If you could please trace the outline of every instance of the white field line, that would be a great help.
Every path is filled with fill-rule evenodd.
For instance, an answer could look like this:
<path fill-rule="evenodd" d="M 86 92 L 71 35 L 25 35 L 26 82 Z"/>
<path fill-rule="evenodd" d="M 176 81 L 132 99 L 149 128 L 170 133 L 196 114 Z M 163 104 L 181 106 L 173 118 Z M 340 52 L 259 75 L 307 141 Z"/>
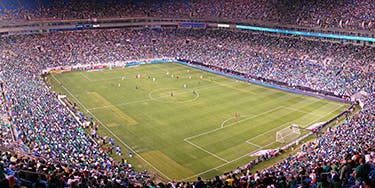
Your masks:
<path fill-rule="evenodd" d="M 260 136 L 262 136 L 277 129 L 281 127 L 284 127 L 284 125 L 289 124 L 291 124 L 292 121 L 285 123 L 279 126 L 274 128 L 262 133 L 257 135 L 257 136 L 251 138 L 246 141 L 247 142 L 256 138 Z M 339 106 L 334 110 L 323 116 L 316 116 L 320 118 L 321 118 L 325 117 L 329 115 L 335 111 L 339 108 L 340 108 L 343 106 L 341 105 Z M 314 121 L 310 121 L 309 123 L 304 124 L 304 126 L 310 125 L 311 124 L 319 120 L 312 120 Z M 282 108 L 283 108 L 290 109 L 283 106 Z M 304 113 L 311 114 L 307 112 L 306 112 Z M 289 110 L 293 110 L 295 109 L 291 109 Z M 262 149 L 264 147 L 263 145 Z"/>
<path fill-rule="evenodd" d="M 247 140 L 246 143 L 247 143 L 251 145 L 255 146 L 259 148 L 262 148 L 262 146 L 258 145 Z"/>
<path fill-rule="evenodd" d="M 62 86 L 71 96 L 77 100 L 77 102 L 81 104 L 88 112 L 89 113 L 99 121 L 104 127 L 126 147 L 130 150 L 136 155 L 148 164 L 157 171 L 163 176 L 168 179 L 171 179 L 163 173 L 149 162 L 142 157 L 129 146 L 120 139 L 103 123 L 93 114 L 73 95 L 71 93 L 68 89 L 63 86 Z M 213 168 L 206 170 L 191 176 L 185 178 L 178 181 L 181 181 L 193 178 L 211 171 L 217 169 L 246 157 L 250 154 L 254 152 L 254 151 L 249 153 L 232 160 L 229 161 L 222 158 L 216 155 L 217 154 L 210 153 L 217 156 L 217 157 L 221 158 L 220 160 L 226 161 L 226 162 Z M 116 105 L 110 105 L 101 107 L 97 107 L 99 108 L 122 105 L 127 104 L 141 102 L 143 102 L 152 99 L 145 99 L 143 100 L 135 101 L 124 103 L 123 103 Z M 199 134 L 201 135 L 196 135 L 191 137 L 185 138 L 184 141 L 187 142 L 192 145 L 196 145 L 199 149 L 201 147 L 185 139 L 191 139 L 202 135 L 204 134 Z M 325 115 L 321 116 L 321 118 L 325 117 L 331 114 L 335 111 L 343 106 L 342 104 L 330 112 Z M 249 143 L 252 139 L 265 134 L 271 131 L 271 130 L 268 131 L 263 133 L 246 141 L 249 144 L 254 145 L 254 143 Z M 217 87 L 222 86 L 222 85 L 215 84 L 215 86 L 202 87 L 201 89 L 205 89 Z M 269 110 L 272 111 L 279 108 L 291 108 L 292 110 L 299 111 L 296 109 L 294 109 L 290 107 L 277 107 L 272 110 Z M 262 148 L 266 147 L 275 143 L 275 141 L 264 146 L 260 146 L 260 148 Z M 52 75 L 57 82 L 62 83 L 53 75 Z M 223 128 L 214 129 L 212 132 L 219 130 L 217 129 L 221 129 Z M 208 152 L 210 151 L 204 150 L 204 149 L 201 151 Z M 261 115 L 262 114 L 258 114 L 253 117 L 254 119 L 257 115 Z M 273 129 L 280 128 L 280 126 Z M 268 114 L 270 112 L 268 111 L 267 111 Z M 94 108 L 92 109 L 96 109 L 98 108 Z M 309 112 L 305 112 L 303 113 L 307 113 Z M 199 88 L 195 89 L 198 90 Z M 303 112 L 302 109 L 301 112 Z M 312 121 L 313 122 L 317 120 Z M 227 84 L 230 85 L 232 84 Z"/>
<path fill-rule="evenodd" d="M 193 146 L 209 154 L 214 157 L 219 159 L 227 163 L 224 164 L 227 164 L 231 162 L 205 149 L 200 146 L 189 141 L 191 139 L 204 135 L 220 130 L 231 126 L 246 120 L 254 118 L 271 112 L 276 110 L 282 107 L 277 107 L 272 109 L 256 115 L 249 117 L 237 122 L 235 122 L 229 125 L 224 127 L 220 127 L 212 130 L 210 131 L 204 132 L 200 134 L 185 138 L 184 141 Z M 228 120 L 227 118 L 226 122 Z"/>
<path fill-rule="evenodd" d="M 96 82 L 107 81 L 116 80 L 121 81 L 121 78 L 109 78 L 107 79 L 101 79 L 91 80 L 91 82 Z"/>
<path fill-rule="evenodd" d="M 108 108 L 113 107 L 117 107 L 126 105 L 131 104 L 140 103 L 150 101 L 156 101 L 156 99 L 165 98 L 170 97 L 170 95 L 163 95 L 159 97 L 148 98 L 132 101 L 121 103 L 120 103 L 116 105 L 109 105 L 98 107 L 96 107 L 88 109 L 89 110 L 95 110 Z M 185 92 L 174 92 L 174 94 L 187 93 Z M 199 98 L 199 93 L 197 94 L 198 96 Z"/>
<path fill-rule="evenodd" d="M 215 167 L 206 170 L 191 176 L 184 178 L 180 180 L 177 181 L 185 181 L 190 179 L 201 175 L 211 171 L 214 170 L 216 170 L 226 165 L 237 161 L 245 157 L 248 157 L 249 155 L 250 154 L 254 152 L 252 152 L 250 153 L 248 153 L 237 158 L 229 161 L 226 163 L 224 163 Z"/>
<path fill-rule="evenodd" d="M 226 165 L 237 161 L 245 157 L 247 157 L 252 153 L 254 153 L 259 150 L 257 150 L 256 150 L 249 153 L 243 155 L 239 157 L 222 164 L 207 170 L 201 172 L 191 176 L 187 177 L 183 179 L 177 181 L 185 181 L 190 179 L 201 175 L 211 171 L 214 170 L 216 170 Z M 272 142 L 268 144 L 263 146 L 257 145 L 249 141 L 250 139 L 245 142 L 252 145 L 253 145 L 259 148 L 260 149 L 264 148 L 275 143 L 276 142 Z M 280 128 L 280 125 L 279 127 L 276 128 Z M 275 127 L 274 129 L 276 129 Z"/>
<path fill-rule="evenodd" d="M 235 81 L 241 81 L 239 80 L 225 76 L 224 77 L 226 78 L 232 79 L 236 80 L 232 83 L 224 84 L 226 83 L 220 83 L 219 85 L 218 81 L 212 80 L 210 80 L 206 78 L 202 78 L 200 79 L 208 82 L 213 83 L 218 87 L 222 86 L 237 90 L 244 92 L 245 92 L 245 90 L 240 90 L 237 88 L 230 87 L 236 84 L 237 83 L 241 83 L 244 81 L 238 82 Z M 166 69 L 162 68 L 158 66 L 155 66 L 159 69 L 163 71 L 165 71 L 170 72 Z M 257 94 L 252 91 L 246 91 L 247 92 L 251 94 L 255 94 L 253 95 Z M 189 70 L 191 71 L 197 68 L 193 68 L 189 66 L 186 66 L 190 68 Z M 208 72 L 198 69 L 199 70 L 205 72 L 203 73 L 207 73 Z M 211 74 L 217 75 L 219 74 L 215 74 L 213 73 Z M 223 75 L 218 75 L 221 76 Z"/>
<path fill-rule="evenodd" d="M 147 98 L 149 99 L 144 99 L 132 101 L 121 103 L 120 103 L 116 105 L 109 105 L 98 107 L 94 107 L 87 110 L 93 111 L 91 110 L 94 110 L 103 109 L 113 107 L 118 107 L 129 104 L 140 103 L 145 102 L 153 100 L 151 99 Z"/>
<path fill-rule="evenodd" d="M 215 167 L 206 170 L 196 174 L 182 179 L 177 181 L 185 181 L 209 172 L 213 170 L 216 170 L 226 165 L 237 161 L 245 157 L 247 157 L 252 153 L 256 152 L 258 150 L 256 150 L 241 156 L 235 159 L 231 160 L 226 163 L 224 163 Z M 342 104 L 330 112 L 323 116 L 326 117 L 331 114 L 335 111 L 345 105 Z M 273 142 L 261 147 L 261 148 L 259 149 L 264 148 L 275 143 L 276 142 Z M 248 140 L 251 140 L 257 137 L 262 135 L 259 135 L 250 139 Z M 313 120 L 315 121 L 311 121 L 310 124 L 316 121 L 319 121 L 317 120 Z M 280 128 L 280 125 L 279 127 L 276 128 Z M 322 116 L 321 118 L 323 118 Z M 276 129 L 275 127 L 274 129 Z"/>
<path fill-rule="evenodd" d="M 84 73 L 80 72 L 79 74 L 87 80 L 91 82 L 99 82 L 104 81 L 117 80 L 121 80 L 121 77 L 117 78 L 112 78 L 98 79 L 92 79 L 85 75 Z M 107 74 L 103 72 L 102 72 L 102 73 Z M 108 72 L 106 73 L 108 74 Z"/>
<path fill-rule="evenodd" d="M 165 89 L 165 90 L 172 89 L 174 88 L 160 88 L 158 89 L 153 90 L 148 93 L 149 98 L 155 101 L 157 101 L 163 103 L 176 103 L 174 104 L 180 103 L 184 103 L 193 102 L 197 100 L 200 97 L 199 92 L 197 92 L 192 89 L 182 89 L 186 92 L 180 91 L 182 92 L 174 92 L 174 94 L 182 94 L 186 93 L 187 90 L 193 92 L 195 96 L 193 99 L 181 101 L 168 101 L 158 100 L 160 99 L 170 97 L 170 93 L 169 95 L 162 95 L 159 97 L 153 97 L 152 94 L 154 92 Z"/>
<path fill-rule="evenodd" d="M 257 117 L 268 113 L 279 109 L 282 108 L 284 108 L 284 106 L 279 106 L 270 110 L 263 112 L 259 114 L 253 115 L 252 116 L 248 118 L 242 119 L 239 121 L 234 122 L 226 126 L 224 126 L 225 123 L 231 119 L 233 119 L 233 117 L 225 120 L 221 123 L 220 127 L 212 130 L 208 131 L 195 135 L 194 135 L 190 137 L 185 138 L 184 140 L 189 140 L 194 138 L 199 137 L 203 135 L 209 134 L 211 133 L 227 127 L 229 127 L 233 125 L 237 124 L 243 121 L 245 121 L 249 119 L 255 118 Z M 313 103 L 316 102 L 315 100 Z"/>
<path fill-rule="evenodd" d="M 124 72 L 124 70 L 120 68 L 115 68 L 111 69 L 104 69 L 101 71 L 85 71 L 90 74 L 91 73 L 96 73 L 100 72 L 102 74 L 113 74 L 113 72 Z"/>
<path fill-rule="evenodd" d="M 250 154 L 255 152 L 259 150 L 256 150 L 241 156 L 235 159 L 231 160 L 227 162 L 212 168 L 201 172 L 191 176 L 185 178 L 178 181 L 183 181 L 188 180 L 192 178 L 196 177 L 211 171 L 214 170 L 216 170 L 226 165 L 237 161 L 245 157 L 248 157 Z M 268 133 L 269 132 L 274 131 L 274 130 L 279 128 L 286 124 L 288 123 L 286 123 L 283 124 L 266 132 L 260 134 L 246 141 L 247 143 L 255 146 L 254 143 L 250 142 L 250 140 Z M 331 114 L 335 111 L 343 106 L 343 103 L 336 108 L 330 112 L 325 115 L 319 117 L 322 118 L 326 117 Z M 276 142 L 272 142 L 268 144 L 263 146 L 260 146 L 259 149 L 265 148 L 275 143 Z M 306 124 L 310 124 L 319 120 L 314 120 L 308 123 Z M 316 102 L 318 101 L 314 101 L 309 104 L 311 104 Z M 280 108 L 285 108 L 282 106 L 280 106 Z M 306 112 L 304 113 L 308 113 L 310 112 Z M 291 107 L 286 107 L 289 108 Z M 287 122 L 289 123 L 291 122 Z"/>
<path fill-rule="evenodd" d="M 117 80 L 121 81 L 121 78 L 109 78 L 107 79 L 102 79 L 92 80 L 92 82 L 97 82 L 106 81 Z"/>
<path fill-rule="evenodd" d="M 222 127 L 227 121 L 232 119 L 234 118 L 230 118 L 226 120 L 222 123 L 220 128 L 214 129 L 210 131 L 205 132 L 198 135 L 195 135 L 191 137 L 185 138 L 184 141 L 187 142 L 197 148 L 202 150 L 203 151 L 212 155 L 213 156 L 218 156 L 206 150 L 200 146 L 189 141 L 189 139 L 191 139 L 207 134 L 211 133 L 216 131 L 239 123 L 246 120 L 251 119 L 264 114 L 265 113 L 270 113 L 268 112 L 273 111 L 276 109 L 282 108 L 284 107 L 280 106 L 266 112 L 256 115 L 250 117 L 233 123 L 228 125 L 229 126 Z M 291 122 L 287 122 L 273 129 L 258 135 L 257 136 L 250 139 L 246 140 L 246 143 L 258 147 L 258 149 L 260 149 L 269 146 L 276 142 L 273 142 L 264 146 L 261 146 L 251 142 L 249 141 L 259 136 L 261 136 L 281 127 Z M 224 164 L 228 164 L 230 163 L 238 160 L 244 157 L 249 155 L 250 154 L 246 154 L 242 156 L 231 161 L 228 161 L 224 159 L 227 162 Z M 219 168 L 220 167 L 216 167 L 211 169 L 212 170 Z M 195 176 L 202 175 L 200 174 L 199 174 Z M 185 180 L 190 178 L 185 178 L 187 179 L 182 179 Z"/>
<path fill-rule="evenodd" d="M 205 152 L 216 158 L 225 162 L 227 163 L 230 161 L 225 160 L 227 159 L 222 158 L 219 156 L 213 153 L 208 151 L 201 147 L 189 141 L 184 139 L 184 141 L 192 145 L 200 150 Z"/>
<path fill-rule="evenodd" d="M 290 121 L 291 122 L 287 122 L 283 124 L 281 124 L 281 125 L 271 129 L 265 132 L 262 132 L 262 133 L 255 136 L 247 140 L 246 142 L 252 140 L 256 138 L 264 135 L 275 130 L 281 128 L 279 127 L 284 127 L 284 125 L 289 124 L 292 122 Z"/>
<path fill-rule="evenodd" d="M 274 108 L 265 112 L 256 115 L 250 116 L 252 117 L 246 118 L 241 120 L 228 125 L 229 126 L 222 127 L 225 122 L 222 123 L 220 128 L 214 129 L 212 132 L 216 131 L 223 128 L 229 127 L 233 125 L 237 124 L 243 121 L 254 118 L 261 115 L 266 114 L 282 107 L 278 107 Z M 223 161 L 228 163 L 229 161 L 213 153 L 208 151 L 201 147 L 189 141 L 188 139 L 192 139 L 190 137 L 189 138 L 185 138 L 184 141 L 203 151 Z M 132 102 L 123 103 L 120 105 L 135 103 L 149 101 L 153 99 L 143 99 L 145 100 L 132 101 Z M 113 106 L 119 106 L 120 104 L 116 105 L 110 105 L 102 107 L 95 108 L 89 109 L 86 108 L 89 113 L 93 115 L 89 110 L 93 110 L 101 108 L 105 108 Z M 215 86 L 211 86 L 207 87 L 197 88 L 200 90 L 207 89 L 215 87 L 222 87 L 222 85 L 215 84 L 217 85 Z M 227 121 L 229 120 L 233 118 L 231 118 L 226 120 L 224 121 Z M 208 134 L 207 132 L 204 133 Z M 94 117 L 97 119 L 95 116 Z M 167 97 L 166 95 L 165 97 Z M 161 96 L 160 98 L 162 98 Z M 200 134 L 199 136 L 201 136 Z"/>
<path fill-rule="evenodd" d="M 320 117 L 324 117 L 321 115 L 317 115 L 314 113 L 298 109 L 291 107 L 289 107 L 283 106 L 283 108 L 291 110 L 298 112 L 299 112 L 311 115 L 317 117 L 322 118 Z M 309 103 L 311 104 L 315 103 L 314 101 L 313 103 Z"/>
<path fill-rule="evenodd" d="M 235 119 L 235 117 L 230 117 L 232 118 L 229 118 L 223 121 L 220 126 L 222 129 L 224 126 L 224 124 L 230 120 Z"/>
<path fill-rule="evenodd" d="M 232 89 L 245 93 L 256 95 L 256 93 L 251 90 L 240 89 L 235 87 L 233 87 L 229 86 L 233 84 L 224 84 L 214 80 L 211 80 L 204 78 L 201 79 L 212 83 L 213 83 L 217 85 L 226 87 Z M 242 83 L 240 82 L 235 82 L 240 80 L 234 79 L 237 80 L 233 82 L 236 83 Z"/>
<path fill-rule="evenodd" d="M 281 108 L 285 108 L 284 106 L 280 106 L 264 112 L 263 112 L 259 114 L 253 115 L 247 118 L 243 119 L 242 119 L 239 121 L 234 122 L 226 126 L 224 126 L 225 123 L 230 120 L 234 118 L 233 117 L 225 120 L 221 123 L 220 127 L 212 130 L 208 131 L 189 137 L 185 138 L 184 141 L 187 142 L 197 148 L 200 149 L 205 152 L 210 154 L 212 153 L 208 151 L 200 146 L 189 141 L 189 140 L 205 135 L 212 133 L 225 128 L 230 127 L 237 124 L 247 120 L 252 119 L 257 117 L 271 112 L 277 110 Z M 250 142 L 251 139 L 250 139 L 246 141 L 246 142 L 252 145 L 262 148 L 261 146 L 255 144 Z M 256 136 L 261 136 L 271 131 L 269 129 L 269 131 L 266 132 Z M 279 128 L 281 126 L 279 126 L 271 130 L 272 131 L 275 129 Z M 286 124 L 287 123 L 281 125 L 282 126 Z M 289 121 L 288 123 L 290 123 Z"/>
<path fill-rule="evenodd" d="M 87 110 L 94 110 L 108 108 L 115 106 L 118 107 L 129 104 L 139 103 L 146 102 L 151 100 L 153 99 L 147 98 L 143 99 L 142 99 L 134 101 L 125 102 L 114 105 L 109 105 L 97 107 L 94 107 Z M 199 87 L 194 90 L 199 91 L 212 88 L 221 87 L 225 86 L 230 87 L 232 85 L 234 85 L 238 82 L 232 82 L 234 83 L 223 84 L 219 85 L 219 84 L 210 85 Z M 157 66 L 156 66 L 157 68 L 162 70 L 166 70 L 167 69 L 163 69 Z M 211 82 L 213 82 L 206 79 L 202 79 Z M 108 80 L 112 80 L 114 79 L 110 79 Z M 263 96 L 267 96 L 269 95 L 265 95 Z M 104 78 L 103 80 L 105 80 Z M 250 90 L 249 92 L 251 92 Z M 272 93 L 271 91 L 270 93 Z"/>
<path fill-rule="evenodd" d="M 253 145 L 254 144 L 247 142 L 254 139 L 260 136 L 262 136 L 266 134 L 275 130 L 276 129 L 281 128 L 279 127 L 284 127 L 284 125 L 292 123 L 290 122 L 292 121 L 285 123 L 279 126 L 269 130 L 260 134 L 258 134 L 258 135 L 247 140 L 246 142 Z M 327 116 L 331 114 L 335 111 L 343 106 L 344 105 L 340 105 L 336 108 L 334 108 L 336 109 L 332 111 L 323 116 L 320 116 L 320 118 L 326 117 Z M 312 120 L 314 121 L 310 121 L 309 123 L 304 124 L 304 126 L 310 125 L 311 124 L 319 120 Z M 266 147 L 264 146 L 262 147 L 260 148 L 262 148 Z M 275 143 L 274 141 L 273 143 Z"/>
<path fill-rule="evenodd" d="M 82 107 L 86 109 L 88 113 L 89 113 L 105 128 L 111 135 L 117 139 L 127 148 L 131 151 L 142 160 L 152 167 L 154 169 L 161 175 L 170 180 L 171 178 L 166 175 L 149 162 L 145 159 L 128 145 L 124 142 L 115 134 L 103 123 L 81 103 L 68 89 L 64 86 L 61 87 L 68 92 Z M 55 77 L 52 73 L 52 76 L 58 83 L 62 83 Z"/>
<path fill-rule="evenodd" d="M 129 104 L 140 103 L 150 101 L 154 99 L 146 98 L 144 99 L 142 99 L 133 101 L 125 102 L 114 105 L 109 105 L 97 107 L 94 107 L 87 110 L 94 110 L 108 108 L 115 106 L 118 107 Z M 195 89 L 192 90 L 200 91 L 213 88 L 220 87 L 219 85 L 207 85 L 209 86 L 199 87 Z M 159 98 L 164 98 L 162 97 L 156 97 Z M 170 95 L 166 96 L 167 97 Z M 176 89 L 178 89 L 177 87 Z"/>
<path fill-rule="evenodd" d="M 92 80 L 81 72 L 80 71 L 80 75 L 89 81 L 93 81 Z"/>
<path fill-rule="evenodd" d="M 255 118 L 262 115 L 266 114 L 279 109 L 279 108 L 283 108 L 281 107 L 278 107 L 274 108 L 270 110 L 263 112 L 259 114 L 254 115 L 248 118 L 243 119 L 239 121 L 233 123 L 226 126 L 222 127 L 221 126 L 215 129 L 208 131 L 195 135 L 185 138 L 184 141 L 187 140 L 191 140 L 191 139 L 199 137 L 205 135 L 215 132 L 219 130 L 224 129 L 231 126 L 239 123 L 246 120 Z"/>
<path fill-rule="evenodd" d="M 80 75 L 86 79 L 91 82 L 97 82 L 104 81 L 117 80 L 121 80 L 121 78 L 114 78 L 100 79 L 91 79 L 83 73 L 81 72 L 80 71 Z"/>

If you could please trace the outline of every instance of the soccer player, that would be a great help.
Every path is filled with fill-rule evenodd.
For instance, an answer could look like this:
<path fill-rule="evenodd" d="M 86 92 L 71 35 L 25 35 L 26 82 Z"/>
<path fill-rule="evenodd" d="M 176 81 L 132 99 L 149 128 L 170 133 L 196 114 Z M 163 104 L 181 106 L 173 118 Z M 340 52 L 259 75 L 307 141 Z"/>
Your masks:
<path fill-rule="evenodd" d="M 120 157 L 121 155 L 121 150 L 119 146 L 120 145 L 116 145 L 116 155 L 117 153 Z"/>
<path fill-rule="evenodd" d="M 113 145 L 115 144 L 112 138 L 110 136 L 109 141 L 109 142 L 112 146 Z"/>

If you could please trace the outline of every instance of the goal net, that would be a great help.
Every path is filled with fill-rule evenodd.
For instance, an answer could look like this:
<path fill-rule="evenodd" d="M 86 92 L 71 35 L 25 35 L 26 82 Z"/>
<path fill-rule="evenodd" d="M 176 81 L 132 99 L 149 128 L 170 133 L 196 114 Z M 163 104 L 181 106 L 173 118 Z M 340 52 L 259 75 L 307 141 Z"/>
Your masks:
<path fill-rule="evenodd" d="M 287 127 L 276 132 L 276 142 L 283 143 L 289 143 L 297 139 L 300 135 L 301 134 L 300 129 L 297 124 L 292 124 L 291 126 Z"/>

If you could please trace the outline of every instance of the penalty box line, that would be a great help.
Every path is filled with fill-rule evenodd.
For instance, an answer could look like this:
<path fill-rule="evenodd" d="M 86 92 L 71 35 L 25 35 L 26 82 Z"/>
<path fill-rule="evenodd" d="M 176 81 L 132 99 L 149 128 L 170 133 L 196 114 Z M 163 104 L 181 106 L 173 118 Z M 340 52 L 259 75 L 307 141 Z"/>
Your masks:
<path fill-rule="evenodd" d="M 279 109 L 283 107 L 277 107 L 275 108 L 274 108 L 265 112 L 259 113 L 261 114 L 254 115 L 250 117 L 237 122 L 235 122 L 227 126 L 223 127 L 222 128 L 223 123 L 229 120 L 230 119 L 225 120 L 221 125 L 220 127 L 215 129 L 198 134 L 190 137 L 185 138 L 184 141 L 198 149 L 206 153 L 207 153 L 216 158 L 227 163 L 229 163 L 231 162 L 215 154 L 192 142 L 190 140 L 198 137 L 212 133 L 225 128 L 230 127 L 243 121 L 249 120 L 271 112 Z"/>
<path fill-rule="evenodd" d="M 230 118 L 228 119 L 223 121 L 223 122 L 220 127 L 200 134 L 189 137 L 184 139 L 184 141 L 203 151 L 210 154 L 213 154 L 200 146 L 191 142 L 189 140 L 218 131 L 227 127 L 230 127 L 236 124 L 240 123 L 240 121 L 236 122 L 233 123 L 227 126 L 224 126 L 225 123 L 230 120 L 235 118 Z M 231 163 L 239 160 L 247 156 L 251 153 L 253 153 L 257 151 L 258 150 L 251 152 L 237 158 L 230 161 L 224 159 L 220 157 L 219 158 L 223 161 L 226 161 L 223 164 L 208 170 L 204 171 L 193 176 L 187 177 L 182 180 L 186 180 L 203 174 L 208 172 L 219 168 Z M 251 142 L 250 140 L 266 134 L 277 129 L 284 126 L 286 124 L 291 123 L 290 121 L 279 126 L 260 134 L 252 138 L 245 141 L 247 143 L 254 146 L 258 147 L 258 149 L 261 149 L 266 147 L 275 143 L 275 142 L 270 143 L 266 145 L 262 146 L 256 144 Z M 290 110 L 292 110 L 284 107 L 285 106 L 280 106 L 278 107 L 277 107 L 267 111 L 260 114 L 254 115 L 248 118 L 241 120 L 241 122 L 247 120 L 266 114 L 279 109 L 282 108 Z M 216 154 L 214 154 L 216 159 L 217 158 L 218 158 Z M 315 121 L 317 120 L 310 122 L 311 123 Z"/>
<path fill-rule="evenodd" d="M 258 137 L 262 136 L 266 134 L 274 131 L 280 128 L 281 127 L 283 128 L 285 125 L 290 124 L 291 124 L 292 121 L 288 121 L 290 122 L 287 122 L 278 126 L 267 131 L 257 135 L 245 141 L 247 143 L 254 146 L 258 147 L 258 149 L 262 149 L 275 143 L 277 142 L 272 142 L 266 145 L 262 146 L 256 144 L 250 141 Z M 315 120 L 311 122 L 309 123 L 311 123 L 315 121 Z"/>
<path fill-rule="evenodd" d="M 191 176 L 185 178 L 180 180 L 181 181 L 185 181 L 190 179 L 201 175 L 209 172 L 213 170 L 216 170 L 226 165 L 237 161 L 245 157 L 250 156 L 248 155 L 257 152 L 258 150 L 251 152 L 241 156 L 235 159 L 231 160 L 227 162 L 207 170 L 201 172 Z M 339 105 L 336 109 L 326 114 L 326 115 L 322 117 L 320 118 L 326 117 L 333 113 L 336 110 L 342 107 L 344 105 Z M 266 132 L 260 135 L 258 135 L 246 141 L 248 144 L 252 144 L 248 142 L 248 141 L 259 136 L 266 134 Z M 262 147 L 258 149 L 260 149 L 264 148 L 275 143 L 276 142 L 273 142 Z M 306 124 L 310 124 L 315 122 L 318 120 L 314 120 L 308 123 Z M 275 128 L 273 128 L 273 130 L 279 128 L 280 128 L 283 124 L 282 125 Z M 271 130 L 267 131 L 267 132 L 271 132 Z M 288 123 L 290 123 L 289 121 Z M 285 124 L 287 124 L 286 122 Z"/>
<path fill-rule="evenodd" d="M 254 115 L 250 117 L 233 123 L 228 125 L 229 126 L 223 126 L 223 123 L 233 118 L 230 118 L 226 120 L 224 120 L 224 121 L 218 128 L 208 131 L 195 135 L 185 138 L 184 140 L 189 140 L 205 135 L 209 134 L 213 132 L 215 132 L 219 130 L 224 129 L 228 127 L 230 127 L 243 121 L 255 118 L 265 114 L 269 113 L 273 111 L 275 111 L 283 107 L 278 106 L 280 107 L 276 107 L 270 110 L 263 112 L 259 114 Z"/>
<path fill-rule="evenodd" d="M 225 163 L 216 167 L 209 169 L 200 173 L 183 179 L 184 180 L 190 179 L 193 177 L 195 177 L 213 170 L 216 169 L 217 169 L 231 163 L 239 160 L 249 155 L 249 153 L 237 158 L 227 162 Z M 119 139 L 121 143 L 122 143 L 129 149 L 135 152 L 132 152 L 137 155 L 144 161 L 151 166 L 156 170 L 162 175 L 167 178 L 170 179 L 169 177 L 164 174 L 149 162 L 147 161 L 136 152 L 129 146 L 124 143 L 121 139 Z M 64 89 L 73 97 L 85 108 L 87 109 L 88 113 L 89 113 L 95 117 L 111 134 L 118 138 L 117 136 L 113 134 L 113 132 L 109 130 L 107 126 L 104 124 L 95 116 L 84 106 L 82 104 L 75 96 L 71 94 L 71 93 L 68 89 L 63 86 Z M 55 80 L 57 80 L 60 84 L 61 82 L 54 76 L 53 76 Z M 262 147 L 265 147 L 274 143 L 276 142 L 274 142 L 272 143 Z M 327 116 L 334 112 L 331 112 L 326 115 Z M 337 109 L 343 106 L 344 105 L 340 105 Z M 206 87 L 208 88 L 212 88 L 212 86 L 210 87 Z M 116 106 L 118 105 L 114 105 L 112 106 Z M 133 102 L 137 102 L 136 101 L 133 101 Z M 141 101 L 137 101 L 138 102 L 140 102 Z M 202 88 L 204 88 L 203 86 Z M 278 106 L 277 108 L 279 108 Z M 286 106 L 285 108 L 287 108 Z M 275 110 L 274 108 L 273 110 Z M 249 140 L 251 140 L 250 138 Z M 253 153 L 252 151 L 251 153 Z"/>
<path fill-rule="evenodd" d="M 251 138 L 247 140 L 246 139 L 246 143 L 250 144 L 251 145 L 258 146 L 260 145 L 255 144 L 252 142 L 250 141 L 256 138 L 264 135 L 271 132 L 276 130 L 280 128 L 281 127 L 283 127 L 288 124 L 290 124 L 294 121 L 290 121 L 288 122 L 287 122 L 269 130 L 260 134 L 256 135 L 256 136 Z M 312 115 L 319 118 L 323 118 L 325 116 L 321 116 L 315 115 L 310 112 L 305 111 L 296 109 L 291 107 L 289 107 L 281 106 L 281 108 L 293 111 L 295 111 L 307 114 Z M 312 123 L 317 121 L 318 120 L 314 120 L 305 124 L 304 125 L 304 126 L 312 124 Z M 263 147 L 261 146 L 258 148 L 260 149 L 272 144 L 276 142 L 271 142 L 273 143 L 263 146 Z"/>

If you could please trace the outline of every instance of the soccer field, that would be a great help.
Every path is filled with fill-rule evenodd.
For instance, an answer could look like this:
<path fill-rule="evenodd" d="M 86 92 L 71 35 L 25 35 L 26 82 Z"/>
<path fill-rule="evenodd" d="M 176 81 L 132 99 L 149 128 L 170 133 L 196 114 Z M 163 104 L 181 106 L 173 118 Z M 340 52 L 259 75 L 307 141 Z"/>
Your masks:
<path fill-rule="evenodd" d="M 91 116 L 101 124 L 99 131 L 100 135 L 114 138 L 115 142 L 122 147 L 123 155 L 119 156 L 111 155 L 117 159 L 125 158 L 139 170 L 147 169 L 168 180 L 188 180 L 195 179 L 198 175 L 204 178 L 210 178 L 243 165 L 256 158 L 248 155 L 256 151 L 281 147 L 281 143 L 276 143 L 276 132 L 293 124 L 297 124 L 302 127 L 308 127 L 316 123 L 327 121 L 346 109 L 348 105 L 343 103 L 291 93 L 257 85 L 206 72 L 186 66 L 174 63 L 163 63 L 128 67 L 121 69 L 105 70 L 92 72 L 82 71 L 76 71 L 49 75 L 53 89 L 67 96 L 71 102 L 75 102 L 86 115 Z M 135 157 L 129 158 L 128 153 L 131 149 Z"/>

